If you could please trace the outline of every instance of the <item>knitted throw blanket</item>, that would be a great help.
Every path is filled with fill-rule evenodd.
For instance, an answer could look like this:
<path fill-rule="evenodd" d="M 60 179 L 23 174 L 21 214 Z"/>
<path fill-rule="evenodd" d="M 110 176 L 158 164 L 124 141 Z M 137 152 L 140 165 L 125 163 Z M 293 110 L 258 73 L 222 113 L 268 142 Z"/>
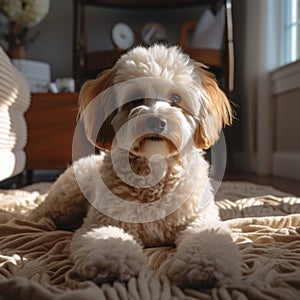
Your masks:
<path fill-rule="evenodd" d="M 241 252 L 243 260 L 242 268 L 243 272 L 243 279 L 238 286 L 215 288 L 204 290 L 181 289 L 164 277 L 158 277 L 155 271 L 163 265 L 172 255 L 176 249 L 166 247 L 145 249 L 145 253 L 149 258 L 149 272 L 140 274 L 137 278 L 132 278 L 126 283 L 104 284 L 100 287 L 89 281 L 80 281 L 72 268 L 73 264 L 69 256 L 69 247 L 73 232 L 58 231 L 50 221 L 35 223 L 28 221 L 23 217 L 43 200 L 49 188 L 49 184 L 42 183 L 33 185 L 21 190 L 0 190 L 0 299 L 26 299 L 30 300 L 57 299 L 143 299 L 227 299 L 300 299 L 300 199 L 266 186 L 261 186 L 250 183 L 240 182 L 223 182 L 216 196 L 216 200 L 222 218 L 231 227 L 234 234 L 234 238 Z"/>

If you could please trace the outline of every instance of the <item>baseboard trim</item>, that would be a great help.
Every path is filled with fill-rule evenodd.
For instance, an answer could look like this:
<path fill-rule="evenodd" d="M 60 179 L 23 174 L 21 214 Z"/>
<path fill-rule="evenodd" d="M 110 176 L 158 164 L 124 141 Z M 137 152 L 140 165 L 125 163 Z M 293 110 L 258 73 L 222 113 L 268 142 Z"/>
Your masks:
<path fill-rule="evenodd" d="M 300 152 L 280 152 L 278 151 L 274 153 L 273 158 L 273 175 L 274 175 L 291 179 L 300 180 Z"/>

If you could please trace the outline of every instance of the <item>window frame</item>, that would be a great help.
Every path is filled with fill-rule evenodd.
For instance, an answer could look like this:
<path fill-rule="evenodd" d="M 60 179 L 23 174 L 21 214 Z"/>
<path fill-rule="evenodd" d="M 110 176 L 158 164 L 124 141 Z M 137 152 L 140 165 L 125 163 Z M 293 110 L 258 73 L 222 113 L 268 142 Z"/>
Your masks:
<path fill-rule="evenodd" d="M 291 63 L 295 61 L 300 59 L 300 0 L 287 0 L 283 1 L 284 23 L 284 34 L 283 32 L 284 38 L 283 49 L 284 57 L 283 62 L 286 64 Z"/>

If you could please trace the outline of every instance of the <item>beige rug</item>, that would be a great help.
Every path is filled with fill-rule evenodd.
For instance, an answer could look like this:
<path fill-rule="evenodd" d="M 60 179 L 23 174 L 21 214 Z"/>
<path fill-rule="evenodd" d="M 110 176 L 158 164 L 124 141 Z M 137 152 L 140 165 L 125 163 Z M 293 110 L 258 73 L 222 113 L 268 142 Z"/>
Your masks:
<path fill-rule="evenodd" d="M 266 186 L 259 186 L 251 183 L 235 182 L 224 182 L 216 196 L 222 219 L 226 221 L 232 229 L 243 258 L 243 279 L 240 285 L 223 288 L 215 288 L 207 290 L 194 290 L 188 289 L 182 290 L 172 284 L 167 278 L 159 277 L 152 271 L 131 279 L 127 284 L 116 282 L 112 285 L 105 284 L 100 287 L 88 281 L 80 282 L 72 270 L 72 262 L 69 258 L 69 246 L 72 236 L 72 232 L 54 230 L 52 222 L 36 223 L 26 221 L 24 217 L 28 212 L 42 201 L 49 188 L 49 184 L 43 183 L 30 186 L 22 190 L 0 191 L 0 299 L 26 299 L 30 300 L 57 299 L 140 299 L 145 300 L 164 299 L 296 299 L 300 299 L 300 199 Z M 160 267 L 176 249 L 165 247 L 146 249 L 145 253 L 149 256 L 149 266 L 154 270 Z"/>

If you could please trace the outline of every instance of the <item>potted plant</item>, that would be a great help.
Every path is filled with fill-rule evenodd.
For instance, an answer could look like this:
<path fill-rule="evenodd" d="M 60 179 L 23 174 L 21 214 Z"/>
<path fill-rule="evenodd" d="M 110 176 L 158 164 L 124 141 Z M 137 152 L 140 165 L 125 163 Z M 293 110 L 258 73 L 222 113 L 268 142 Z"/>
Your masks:
<path fill-rule="evenodd" d="M 8 27 L 7 33 L 4 34 L 4 37 L 8 44 L 8 53 L 11 58 L 26 58 L 26 45 L 34 39 L 28 37 L 28 30 L 42 21 L 47 14 L 49 10 L 49 0 L 0 0 L 0 11 L 6 18 L 8 22 Z"/>

